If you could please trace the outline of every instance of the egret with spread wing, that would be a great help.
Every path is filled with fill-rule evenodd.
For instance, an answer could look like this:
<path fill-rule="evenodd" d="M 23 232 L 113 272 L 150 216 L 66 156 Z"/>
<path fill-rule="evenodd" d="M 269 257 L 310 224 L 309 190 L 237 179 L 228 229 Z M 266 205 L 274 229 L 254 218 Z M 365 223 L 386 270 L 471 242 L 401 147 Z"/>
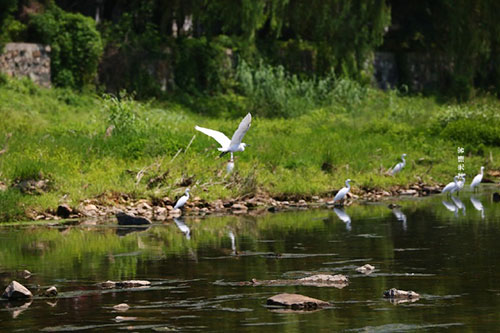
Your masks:
<path fill-rule="evenodd" d="M 221 146 L 218 150 L 221 151 L 220 157 L 229 152 L 233 153 L 239 151 L 244 151 L 247 145 L 247 144 L 241 142 L 244 136 L 248 130 L 251 124 L 251 115 L 249 112 L 240 123 L 238 129 L 234 133 L 230 140 L 224 133 L 214 130 L 205 128 L 199 126 L 195 126 L 195 129 L 211 137 L 217 141 Z"/>

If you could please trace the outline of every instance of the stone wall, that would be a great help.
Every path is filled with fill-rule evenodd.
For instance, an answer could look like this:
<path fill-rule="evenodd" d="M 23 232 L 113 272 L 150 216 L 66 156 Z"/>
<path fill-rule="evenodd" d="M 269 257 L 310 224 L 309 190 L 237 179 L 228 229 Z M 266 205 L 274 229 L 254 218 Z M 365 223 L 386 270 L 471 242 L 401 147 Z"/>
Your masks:
<path fill-rule="evenodd" d="M 47 87 L 51 87 L 50 54 L 50 46 L 30 43 L 8 43 L 0 55 L 0 71 L 12 77 L 28 77 L 34 82 L 42 86 Z"/>

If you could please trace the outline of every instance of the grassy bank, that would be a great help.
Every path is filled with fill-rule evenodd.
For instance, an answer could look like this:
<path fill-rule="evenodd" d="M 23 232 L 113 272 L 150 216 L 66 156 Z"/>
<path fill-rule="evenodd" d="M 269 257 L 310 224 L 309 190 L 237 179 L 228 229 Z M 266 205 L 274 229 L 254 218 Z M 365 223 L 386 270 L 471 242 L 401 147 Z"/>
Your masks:
<path fill-rule="evenodd" d="M 78 94 L 69 90 L 37 88 L 30 81 L 3 79 L 0 89 L 0 151 L 9 132 L 8 151 L 0 155 L 0 177 L 4 190 L 0 190 L 0 221 L 23 219 L 27 211 L 53 209 L 62 201 L 76 207 L 82 200 L 106 193 L 125 193 L 137 198 L 175 197 L 184 191 L 184 186 L 190 183 L 193 195 L 209 200 L 228 198 L 264 191 L 276 196 L 296 196 L 325 195 L 341 187 L 347 177 L 355 180 L 354 188 L 405 185 L 421 179 L 425 182 L 449 182 L 457 170 L 457 146 L 465 147 L 465 171 L 469 177 L 475 175 L 482 164 L 488 169 L 500 169 L 500 103 L 492 98 L 483 98 L 464 105 L 442 105 L 429 98 L 403 96 L 394 91 L 386 92 L 354 86 L 340 90 L 329 100 L 292 118 L 264 118 L 257 115 L 271 113 L 256 108 L 265 106 L 250 102 L 256 114 L 244 141 L 252 145 L 245 152 L 236 154 L 236 173 L 230 177 L 225 176 L 225 159 L 219 159 L 215 141 L 193 129 L 196 124 L 220 130 L 231 136 L 240 121 L 239 115 L 231 117 L 207 117 L 174 102 L 139 103 L 129 99 L 102 98 L 90 93 Z M 33 194 L 22 193 L 17 185 L 24 181 L 46 179 L 44 190 Z M 387 169 L 397 163 L 403 152 L 408 153 L 406 169 L 395 177 L 385 176 Z M 111 136 L 104 135 L 110 125 L 116 126 Z"/>

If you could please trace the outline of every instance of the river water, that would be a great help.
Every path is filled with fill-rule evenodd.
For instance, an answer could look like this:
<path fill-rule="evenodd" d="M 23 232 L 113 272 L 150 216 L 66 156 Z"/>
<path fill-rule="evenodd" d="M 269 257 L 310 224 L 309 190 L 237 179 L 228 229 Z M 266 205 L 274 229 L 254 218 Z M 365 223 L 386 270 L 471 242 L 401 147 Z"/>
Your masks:
<path fill-rule="evenodd" d="M 290 332 L 317 331 L 389 332 L 458 330 L 463 331 L 497 331 L 500 325 L 500 203 L 493 202 L 491 194 L 496 188 L 491 187 L 477 194 L 461 193 L 458 199 L 438 196 L 421 199 L 402 199 L 376 204 L 364 204 L 347 207 L 342 211 L 330 209 L 270 213 L 257 217 L 248 216 L 210 217 L 155 224 L 146 229 L 117 228 L 115 220 L 102 222 L 84 221 L 60 225 L 39 225 L 27 224 L 0 227 L 0 289 L 16 280 L 28 287 L 36 297 L 27 303 L 0 301 L 0 331 L 13 332 L 113 331 L 155 332 L 175 331 Z M 239 285 L 241 281 L 301 278 L 315 273 L 345 274 L 351 281 L 345 288 L 303 286 L 257 286 Z M 291 312 L 266 306 L 266 298 L 282 292 L 298 293 L 330 302 L 331 308 L 310 312 Z M 151 281 L 151 288 L 102 289 L 97 285 L 105 280 L 139 279 Z M 421 296 L 417 301 L 397 303 L 382 298 L 384 290 L 394 288 L 417 291 Z M 36 296 L 53 284 L 60 294 L 55 299 Z M 355 268 L 367 263 L 376 267 L 369 276 L 356 272 Z M 123 312 L 113 309 L 119 303 L 127 303 L 131 308 Z M 393 211 L 386 206 L 392 202 L 402 207 Z M 33 273 L 25 279 L 20 272 L 26 269 Z"/>

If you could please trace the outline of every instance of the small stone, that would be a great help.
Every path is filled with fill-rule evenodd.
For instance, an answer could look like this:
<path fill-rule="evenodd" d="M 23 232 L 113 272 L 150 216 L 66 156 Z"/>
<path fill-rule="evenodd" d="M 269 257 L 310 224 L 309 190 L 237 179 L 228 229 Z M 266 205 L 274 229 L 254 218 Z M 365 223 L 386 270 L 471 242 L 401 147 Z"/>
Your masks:
<path fill-rule="evenodd" d="M 411 291 L 397 290 L 399 289 L 393 288 L 391 289 L 386 291 L 385 290 L 383 294 L 385 298 L 406 298 L 410 299 L 419 298 L 420 296 L 418 293 Z"/>
<path fill-rule="evenodd" d="M 126 321 L 134 321 L 138 319 L 137 317 L 129 317 L 117 316 L 116 318 L 115 316 L 115 321 L 119 322 Z"/>
<path fill-rule="evenodd" d="M 121 212 L 120 212 L 115 215 L 118 221 L 119 226 L 120 225 L 142 225 L 149 224 L 153 223 L 148 219 L 143 217 L 138 217 Z"/>
<path fill-rule="evenodd" d="M 21 273 L 21 274 L 24 279 L 29 279 L 27 278 L 31 277 L 32 273 L 28 270 L 23 270 Z"/>
<path fill-rule="evenodd" d="M 108 281 L 101 283 L 101 287 L 106 289 L 111 288 L 126 288 L 145 287 L 149 287 L 151 284 L 151 282 L 144 280 L 132 280 L 116 281 L 112 281 L 108 280 Z"/>
<path fill-rule="evenodd" d="M 312 282 L 321 282 L 340 283 L 348 283 L 349 281 L 347 277 L 341 274 L 332 275 L 326 274 L 316 274 L 318 275 L 314 275 L 307 277 L 299 279 L 299 281 Z"/>
<path fill-rule="evenodd" d="M 403 195 L 417 195 L 418 193 L 417 191 L 412 189 L 407 189 L 409 190 L 402 190 L 400 194 Z"/>
<path fill-rule="evenodd" d="M 114 309 L 118 311 L 127 311 L 130 307 L 129 305 L 125 303 L 123 303 L 113 306 Z"/>
<path fill-rule="evenodd" d="M 57 296 L 58 292 L 56 287 L 54 286 L 50 286 L 43 294 L 44 296 L 49 297 L 53 297 Z"/>
<path fill-rule="evenodd" d="M 236 203 L 232 205 L 231 208 L 233 211 L 238 210 L 240 210 L 247 211 L 248 209 L 244 204 Z"/>
<path fill-rule="evenodd" d="M 56 215 L 61 217 L 64 218 L 68 218 L 72 212 L 72 209 L 66 204 L 62 204 L 58 206 L 56 213 Z"/>
<path fill-rule="evenodd" d="M 296 310 L 307 309 L 317 309 L 323 307 L 331 305 L 327 302 L 309 297 L 303 295 L 297 294 L 282 293 L 271 297 L 267 299 L 267 305 L 273 305 L 282 306 Z"/>
<path fill-rule="evenodd" d="M 12 281 L 7 287 L 4 292 L 2 296 L 4 298 L 11 299 L 15 299 L 32 298 L 33 296 L 31 292 L 25 287 L 21 284 L 16 281 Z"/>
<path fill-rule="evenodd" d="M 375 268 L 375 267 L 369 264 L 366 264 L 360 267 L 356 268 L 356 271 L 363 274 L 368 274 L 372 273 Z"/>

